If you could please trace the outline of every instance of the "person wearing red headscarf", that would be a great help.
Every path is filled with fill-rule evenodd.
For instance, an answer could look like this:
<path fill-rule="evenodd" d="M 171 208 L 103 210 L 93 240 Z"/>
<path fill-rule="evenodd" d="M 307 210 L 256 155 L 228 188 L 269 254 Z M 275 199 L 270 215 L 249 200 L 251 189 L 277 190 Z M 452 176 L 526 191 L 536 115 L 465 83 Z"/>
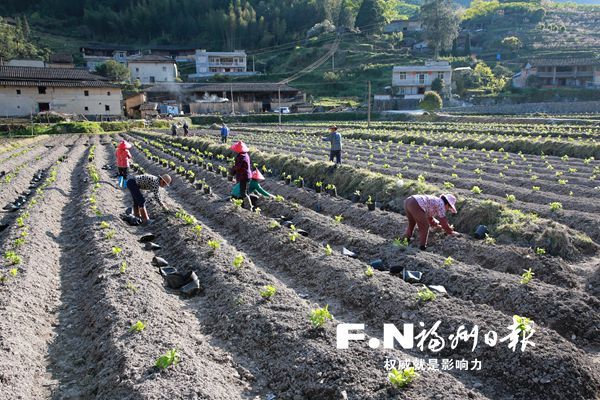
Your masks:
<path fill-rule="evenodd" d="M 131 144 L 124 140 L 122 140 L 117 147 L 115 155 L 116 155 L 116 161 L 118 172 L 118 176 L 123 178 L 118 180 L 123 182 L 126 181 L 128 176 L 128 170 L 132 157 L 132 156 L 129 150 L 132 146 Z"/>

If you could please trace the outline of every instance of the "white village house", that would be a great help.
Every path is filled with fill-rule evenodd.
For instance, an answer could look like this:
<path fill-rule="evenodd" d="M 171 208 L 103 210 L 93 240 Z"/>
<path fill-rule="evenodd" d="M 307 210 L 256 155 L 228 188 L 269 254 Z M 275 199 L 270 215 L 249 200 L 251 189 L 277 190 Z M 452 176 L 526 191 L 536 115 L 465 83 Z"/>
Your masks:
<path fill-rule="evenodd" d="M 436 78 L 443 79 L 445 84 L 444 93 L 445 97 L 449 97 L 451 93 L 452 69 L 448 62 L 427 61 L 424 65 L 396 66 L 393 69 L 392 85 L 393 91 L 393 95 L 405 99 L 422 99 L 425 92 L 431 90 L 431 85 Z"/>
<path fill-rule="evenodd" d="M 178 72 L 176 63 L 173 58 L 160 55 L 147 54 L 147 55 L 129 56 L 127 62 L 130 73 L 131 82 L 134 82 L 139 79 L 142 84 L 149 84 L 161 82 L 175 82 L 178 76 Z"/>
<path fill-rule="evenodd" d="M 229 76 L 248 76 L 256 74 L 247 70 L 247 56 L 244 50 L 236 50 L 232 52 L 208 52 L 205 50 L 196 50 L 195 54 L 196 68 L 196 73 L 189 76 L 191 78 L 211 77 L 217 74 Z"/>
<path fill-rule="evenodd" d="M 61 113 L 83 115 L 91 117 L 112 117 L 122 115 L 121 107 L 122 93 L 120 88 L 101 77 L 91 74 L 86 69 L 0 66 L 0 117 L 23 117 L 45 111 L 53 111 Z"/>

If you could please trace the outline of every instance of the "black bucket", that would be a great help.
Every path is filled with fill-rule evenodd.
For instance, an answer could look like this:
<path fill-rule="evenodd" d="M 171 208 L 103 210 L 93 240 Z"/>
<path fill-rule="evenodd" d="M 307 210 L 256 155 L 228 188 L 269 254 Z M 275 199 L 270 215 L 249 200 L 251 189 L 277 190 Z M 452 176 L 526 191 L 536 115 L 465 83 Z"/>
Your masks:
<path fill-rule="evenodd" d="M 484 239 L 489 232 L 487 226 L 483 225 L 478 225 L 474 233 L 474 237 L 477 239 Z"/>

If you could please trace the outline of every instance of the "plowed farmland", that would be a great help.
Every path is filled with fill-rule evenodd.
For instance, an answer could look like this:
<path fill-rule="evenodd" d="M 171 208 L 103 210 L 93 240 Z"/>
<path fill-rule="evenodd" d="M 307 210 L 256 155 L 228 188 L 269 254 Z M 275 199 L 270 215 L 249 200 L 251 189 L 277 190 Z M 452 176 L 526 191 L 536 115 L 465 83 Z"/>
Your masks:
<path fill-rule="evenodd" d="M 600 289 L 599 227 L 597 128 L 560 126 L 425 124 L 416 127 L 383 125 L 371 130 L 349 124 L 340 128 L 344 137 L 343 165 L 334 168 L 327 160 L 323 126 L 273 127 L 233 127 L 231 139 L 248 142 L 252 161 L 267 176 L 263 187 L 276 197 L 259 199 L 258 209 L 248 210 L 230 201 L 232 152 L 218 140 L 218 131 L 192 129 L 193 137 L 172 137 L 160 132 L 139 131 L 110 135 L 65 135 L 0 141 L 0 198 L 2 202 L 0 280 L 0 399 L 595 399 L 600 397 Z M 453 192 L 459 199 L 459 212 L 451 220 L 461 237 L 432 234 L 427 252 L 400 240 L 407 224 L 401 203 L 409 194 Z M 117 185 L 114 148 L 122 138 L 133 144 L 133 174 L 171 174 L 174 182 L 162 193 L 168 212 L 149 200 L 150 225 L 130 226 L 121 217 L 132 202 L 129 191 Z M 156 262 L 197 274 L 201 289 L 194 296 L 169 288 Z M 369 346 L 376 338 L 385 343 L 384 324 L 393 324 L 400 332 L 405 324 L 415 324 L 413 346 Z M 347 349 L 336 348 L 343 324 L 364 324 L 364 340 L 351 340 Z M 393 385 L 389 378 L 391 366 L 401 373 L 415 367 L 417 375 L 406 385 Z M 324 308 L 333 316 L 320 327 L 309 316 Z M 489 236 L 479 241 L 472 236 L 476 226 L 487 225 Z M 505 341 L 516 316 L 523 324 L 515 337 Z M 149 251 L 140 239 L 151 232 L 158 247 Z M 157 360 L 165 354 L 177 355 L 166 368 L 157 367 Z M 398 269 L 422 273 L 421 279 L 407 279 Z M 420 297 L 426 288 L 436 288 L 433 300 Z"/>

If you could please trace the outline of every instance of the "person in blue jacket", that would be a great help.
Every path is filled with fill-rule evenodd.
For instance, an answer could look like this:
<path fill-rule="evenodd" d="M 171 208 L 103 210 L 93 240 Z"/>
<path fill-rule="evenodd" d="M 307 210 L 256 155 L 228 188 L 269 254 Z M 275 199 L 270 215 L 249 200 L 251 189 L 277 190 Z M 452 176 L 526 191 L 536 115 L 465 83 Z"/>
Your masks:
<path fill-rule="evenodd" d="M 227 124 L 223 123 L 220 131 L 221 139 L 221 143 L 227 143 L 227 141 L 229 134 L 230 130 L 229 129 L 226 125 Z"/>
<path fill-rule="evenodd" d="M 336 125 L 333 125 L 329 127 L 330 132 L 328 136 L 322 137 L 323 141 L 328 141 L 331 143 L 330 152 L 330 158 L 329 156 L 330 161 L 336 160 L 336 166 L 341 163 L 342 141 L 341 134 L 336 130 L 338 129 Z"/>

